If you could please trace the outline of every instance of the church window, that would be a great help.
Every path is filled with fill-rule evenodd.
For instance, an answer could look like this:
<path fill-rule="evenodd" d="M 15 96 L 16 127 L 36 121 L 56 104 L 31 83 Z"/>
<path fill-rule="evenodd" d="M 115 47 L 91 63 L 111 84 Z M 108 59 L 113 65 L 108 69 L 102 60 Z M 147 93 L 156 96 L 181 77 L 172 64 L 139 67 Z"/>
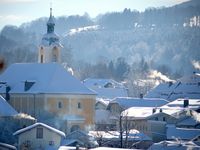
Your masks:
<path fill-rule="evenodd" d="M 37 128 L 36 133 L 36 138 L 38 139 L 42 139 L 43 137 L 43 128 Z"/>
<path fill-rule="evenodd" d="M 57 62 L 57 57 L 54 53 L 52 60 L 53 62 Z"/>
<path fill-rule="evenodd" d="M 78 109 L 81 109 L 81 104 L 82 103 L 78 102 Z"/>
<path fill-rule="evenodd" d="M 62 108 L 62 103 L 60 101 L 58 104 L 58 108 L 62 109 L 60 108 Z"/>
<path fill-rule="evenodd" d="M 41 55 L 41 63 L 43 63 L 43 55 Z"/>

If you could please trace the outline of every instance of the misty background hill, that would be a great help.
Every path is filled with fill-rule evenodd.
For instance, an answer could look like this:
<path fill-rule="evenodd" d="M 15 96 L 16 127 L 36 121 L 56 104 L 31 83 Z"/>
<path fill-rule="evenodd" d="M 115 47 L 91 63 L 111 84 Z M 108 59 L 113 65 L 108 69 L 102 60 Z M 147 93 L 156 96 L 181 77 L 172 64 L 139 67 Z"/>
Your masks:
<path fill-rule="evenodd" d="M 62 61 L 68 66 L 72 67 L 77 77 L 82 80 L 89 77 L 108 78 L 113 78 L 120 81 L 131 78 L 136 79 L 141 78 L 145 78 L 150 70 L 157 70 L 171 78 L 175 79 L 194 71 L 198 71 L 200 64 L 200 0 L 192 0 L 172 7 L 149 8 L 142 12 L 135 10 L 131 10 L 127 8 L 120 12 L 113 12 L 99 15 L 95 18 L 91 18 L 86 12 L 83 16 L 76 15 L 72 16 L 63 16 L 55 18 L 56 25 L 55 30 L 59 36 L 64 47 L 62 51 Z M 4 58 L 7 66 L 13 63 L 20 62 L 37 62 L 38 47 L 42 37 L 46 32 L 46 23 L 48 18 L 40 18 L 23 24 L 19 27 L 11 26 L 6 26 L 1 30 L 0 37 L 0 56 Z"/>

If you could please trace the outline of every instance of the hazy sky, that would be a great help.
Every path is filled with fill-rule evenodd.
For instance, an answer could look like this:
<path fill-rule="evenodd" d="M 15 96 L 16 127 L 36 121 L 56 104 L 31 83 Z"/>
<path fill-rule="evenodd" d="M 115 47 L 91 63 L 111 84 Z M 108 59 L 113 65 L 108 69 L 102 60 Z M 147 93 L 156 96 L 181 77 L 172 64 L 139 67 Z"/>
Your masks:
<path fill-rule="evenodd" d="M 170 6 L 189 0 L 0 0 L 0 30 L 4 25 L 8 24 L 15 25 L 19 26 L 22 23 L 26 22 L 42 17 L 48 17 L 49 15 L 49 11 L 50 3 L 52 3 L 53 10 L 53 14 L 55 17 L 60 16 L 66 16 L 73 15 L 77 14 L 82 15 L 86 12 L 92 17 L 94 17 L 101 13 L 103 13 L 115 11 L 121 11 L 125 8 L 130 8 L 131 10 L 135 9 L 140 11 L 144 11 L 146 9 L 144 8 L 153 7 Z"/>

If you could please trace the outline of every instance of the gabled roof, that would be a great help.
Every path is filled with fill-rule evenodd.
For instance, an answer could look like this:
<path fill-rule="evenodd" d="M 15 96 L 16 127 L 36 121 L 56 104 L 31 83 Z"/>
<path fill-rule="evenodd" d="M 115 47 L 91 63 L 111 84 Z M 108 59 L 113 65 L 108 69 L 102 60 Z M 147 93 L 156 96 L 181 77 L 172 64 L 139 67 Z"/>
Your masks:
<path fill-rule="evenodd" d="M 115 81 L 116 80 L 110 79 L 100 79 L 88 78 L 83 81 L 84 85 L 90 89 L 94 90 L 97 94 L 97 97 L 101 98 L 105 98 L 110 99 L 117 97 L 127 97 L 128 95 L 127 90 L 123 84 Z"/>
<path fill-rule="evenodd" d="M 7 68 L 7 69 L 0 77 L 0 81 L 6 83 L 6 85 L 10 86 L 11 89 L 9 93 L 54 93 L 73 94 L 80 94 L 95 95 L 95 93 L 90 90 L 83 85 L 79 80 L 74 77 L 63 68 L 60 64 L 56 63 L 46 63 L 42 64 L 38 63 L 22 63 L 18 64 L 13 64 Z M 30 88 L 27 90 L 25 90 L 25 82 L 29 83 L 33 83 L 34 84 L 29 84 Z M 5 93 L 5 89 L 2 84 L 2 86 L 0 86 L 0 91 L 1 93 Z"/>
<path fill-rule="evenodd" d="M 171 140 L 176 138 L 179 139 L 186 140 L 190 140 L 192 139 L 198 135 L 200 135 L 200 129 L 196 129 L 184 128 L 178 128 L 174 125 L 167 125 L 167 131 L 166 129 L 167 139 Z"/>
<path fill-rule="evenodd" d="M 63 137 L 65 137 L 65 133 L 54 128 L 43 123 L 37 122 L 39 123 L 36 123 L 32 125 L 19 130 L 14 133 L 13 135 L 19 135 L 25 132 L 30 130 L 39 126 L 41 126 L 50 130 L 53 132 L 57 133 L 58 134 Z"/>
<path fill-rule="evenodd" d="M 125 109 L 132 107 L 159 107 L 164 105 L 168 103 L 168 101 L 164 99 L 154 98 L 141 98 L 125 97 L 118 97 L 116 98 L 109 102 L 111 103 L 109 105 L 116 103 L 117 104 L 121 107 Z"/>
<path fill-rule="evenodd" d="M 112 79 L 107 79 L 93 78 L 88 78 L 83 81 L 83 82 L 86 86 L 91 87 L 107 88 L 108 84 L 110 84 L 111 87 L 112 85 L 112 88 L 125 88 L 124 85 Z"/>
<path fill-rule="evenodd" d="M 0 94 L 0 116 L 13 116 L 18 114 L 18 112 L 4 99 Z"/>
<path fill-rule="evenodd" d="M 180 98 L 178 99 L 177 99 L 166 104 L 167 105 L 161 106 L 164 108 L 171 108 L 176 107 L 179 108 L 177 107 L 182 108 L 186 108 L 195 109 L 193 110 L 200 108 L 200 99 L 186 99 Z M 184 107 L 184 101 L 187 100 L 188 100 L 188 106 L 186 107 Z"/>
<path fill-rule="evenodd" d="M 175 119 L 175 117 L 170 114 L 174 114 L 172 113 L 176 112 L 181 110 L 166 109 L 151 107 L 132 107 L 127 109 L 121 113 L 123 117 L 124 116 L 125 116 L 138 119 L 142 119 L 146 118 L 147 119 L 151 119 L 152 117 L 156 117 L 161 115 L 163 116 L 167 116 Z M 154 113 L 153 111 L 154 109 Z"/>
<path fill-rule="evenodd" d="M 185 97 L 189 98 L 196 99 L 200 98 L 200 74 L 196 73 L 191 74 L 193 75 L 186 76 L 178 80 L 174 83 L 172 82 L 162 83 L 160 84 L 148 93 L 147 94 L 145 97 L 149 97 L 149 98 L 153 97 L 162 98 L 169 100 L 174 100 L 178 98 L 185 98 Z"/>
<path fill-rule="evenodd" d="M 13 150 L 17 150 L 17 148 L 15 146 L 4 143 L 1 143 L 0 141 L 0 147 L 4 147 L 6 149 Z"/>

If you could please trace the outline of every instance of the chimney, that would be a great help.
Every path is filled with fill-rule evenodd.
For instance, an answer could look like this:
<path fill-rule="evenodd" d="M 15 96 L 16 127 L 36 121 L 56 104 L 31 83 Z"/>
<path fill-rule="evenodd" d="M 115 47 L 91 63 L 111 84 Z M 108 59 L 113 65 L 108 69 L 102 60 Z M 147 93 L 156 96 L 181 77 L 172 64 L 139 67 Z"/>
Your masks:
<path fill-rule="evenodd" d="M 160 110 L 160 114 L 162 112 L 162 108 L 160 108 L 159 112 Z"/>
<path fill-rule="evenodd" d="M 143 99 L 143 95 L 144 94 L 140 93 L 140 98 Z"/>
<path fill-rule="evenodd" d="M 156 112 L 156 108 L 153 108 L 152 110 L 152 114 L 154 114 Z"/>
<path fill-rule="evenodd" d="M 9 91 L 11 90 L 10 86 L 6 86 L 6 99 L 5 97 L 6 101 L 9 101 L 10 100 L 10 96 Z"/>
<path fill-rule="evenodd" d="M 171 81 L 167 82 L 169 83 L 169 87 L 173 85 L 173 82 Z"/>
<path fill-rule="evenodd" d="M 184 108 L 189 106 L 189 99 L 184 99 L 183 102 L 183 106 Z"/>

